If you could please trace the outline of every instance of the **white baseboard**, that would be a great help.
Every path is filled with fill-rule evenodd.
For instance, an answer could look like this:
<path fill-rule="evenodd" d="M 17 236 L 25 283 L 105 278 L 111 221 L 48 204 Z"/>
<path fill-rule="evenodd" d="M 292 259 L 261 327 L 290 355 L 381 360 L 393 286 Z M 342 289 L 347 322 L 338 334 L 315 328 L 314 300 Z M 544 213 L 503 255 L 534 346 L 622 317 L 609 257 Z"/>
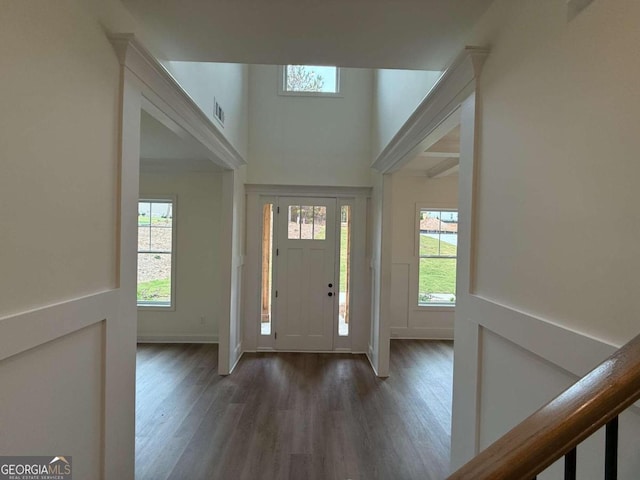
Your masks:
<path fill-rule="evenodd" d="M 391 330 L 391 339 L 413 339 L 436 340 L 453 340 L 454 336 L 454 332 L 453 328 L 414 328 L 392 327 Z"/>
<path fill-rule="evenodd" d="M 242 346 L 242 342 L 239 342 L 236 346 L 233 351 L 234 355 L 235 358 L 238 359 L 239 359 L 243 351 Z M 237 363 L 237 360 L 233 363 Z"/>
<path fill-rule="evenodd" d="M 318 353 L 327 354 L 342 354 L 363 355 L 361 354 L 367 355 L 367 353 L 363 351 L 356 351 L 348 349 L 326 350 L 320 350 L 316 351 L 310 350 L 302 350 L 286 349 L 282 350 L 269 347 L 260 347 L 255 349 L 245 349 L 243 353 L 303 353 L 314 354 Z"/>
<path fill-rule="evenodd" d="M 233 355 L 235 359 L 231 365 L 230 370 L 229 368 L 229 373 L 230 375 L 238 364 L 243 355 L 244 351 L 242 348 L 242 342 L 239 342 L 234 349 L 233 354 Z"/>
<path fill-rule="evenodd" d="M 237 357 L 236 360 L 233 364 L 230 369 L 229 374 L 233 373 L 234 370 L 240 361 L 242 357 L 245 352 L 243 351 L 241 351 Z"/>
<path fill-rule="evenodd" d="M 208 343 L 215 344 L 219 343 L 218 336 L 212 335 L 185 334 L 177 335 L 148 335 L 138 335 L 137 339 L 137 343 Z"/>
<path fill-rule="evenodd" d="M 369 345 L 368 350 L 366 354 L 366 356 L 374 373 L 377 377 L 381 377 L 373 361 L 373 349 L 372 345 Z"/>

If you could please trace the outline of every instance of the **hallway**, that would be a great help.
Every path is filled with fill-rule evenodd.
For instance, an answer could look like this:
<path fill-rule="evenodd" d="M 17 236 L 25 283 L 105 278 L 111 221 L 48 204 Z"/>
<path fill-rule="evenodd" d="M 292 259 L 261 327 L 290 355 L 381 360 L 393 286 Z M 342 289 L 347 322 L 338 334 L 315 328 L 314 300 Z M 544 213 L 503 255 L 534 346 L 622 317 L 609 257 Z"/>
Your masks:
<path fill-rule="evenodd" d="M 442 479 L 448 473 L 450 440 L 452 363 L 452 342 L 394 340 L 391 344 L 391 377 L 382 380 L 375 377 L 365 355 L 333 354 L 255 353 L 245 354 L 232 376 L 222 378 L 216 374 L 217 345 L 197 344 L 174 345 L 142 344 L 138 346 L 137 363 L 136 456 L 136 476 L 138 480 L 171 478 L 216 479 Z"/>

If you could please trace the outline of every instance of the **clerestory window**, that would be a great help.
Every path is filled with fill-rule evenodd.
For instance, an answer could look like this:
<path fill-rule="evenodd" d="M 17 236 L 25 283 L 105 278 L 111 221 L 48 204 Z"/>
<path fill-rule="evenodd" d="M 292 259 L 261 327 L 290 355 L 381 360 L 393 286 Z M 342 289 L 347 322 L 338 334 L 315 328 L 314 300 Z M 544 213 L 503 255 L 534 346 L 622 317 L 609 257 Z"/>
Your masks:
<path fill-rule="evenodd" d="M 279 91 L 282 95 L 315 96 L 341 96 L 341 87 L 340 68 L 333 66 L 288 65 L 279 68 L 280 81 L 279 82 Z"/>

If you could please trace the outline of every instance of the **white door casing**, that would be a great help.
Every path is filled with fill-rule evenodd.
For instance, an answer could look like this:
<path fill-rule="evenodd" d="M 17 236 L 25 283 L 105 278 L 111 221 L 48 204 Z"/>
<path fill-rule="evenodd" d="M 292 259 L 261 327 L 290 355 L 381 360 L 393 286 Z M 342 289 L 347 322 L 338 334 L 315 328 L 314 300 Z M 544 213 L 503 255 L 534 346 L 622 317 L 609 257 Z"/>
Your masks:
<path fill-rule="evenodd" d="M 279 197 L 279 212 L 277 219 L 277 254 L 275 258 L 277 263 L 275 284 L 277 312 L 274 324 L 276 335 L 275 341 L 276 349 L 286 350 L 328 351 L 333 349 L 333 334 L 335 302 L 338 290 L 337 280 L 335 276 L 336 232 L 336 199 L 317 197 Z"/>
<path fill-rule="evenodd" d="M 305 198 L 331 198 L 336 200 L 336 207 L 334 244 L 336 249 L 334 277 L 336 281 L 334 293 L 340 299 L 339 291 L 340 267 L 341 223 L 340 218 L 341 206 L 351 206 L 350 272 L 349 281 L 349 325 L 348 336 L 339 335 L 339 301 L 334 301 L 333 326 L 333 348 L 329 351 L 340 352 L 366 353 L 370 335 L 370 252 L 371 246 L 367 240 L 368 236 L 371 187 L 337 187 L 247 184 L 245 188 L 247 194 L 246 227 L 246 252 L 243 301 L 242 345 L 245 352 L 258 351 L 274 351 L 277 347 L 274 333 L 277 329 L 278 307 L 275 291 L 277 287 L 278 265 L 276 254 L 278 231 L 277 207 L 280 198 L 300 197 Z M 271 205 L 273 209 L 272 273 L 271 280 L 271 317 L 273 322 L 267 333 L 262 327 L 264 300 L 263 260 L 264 250 L 264 205 Z M 312 204 L 311 199 L 303 204 Z"/>

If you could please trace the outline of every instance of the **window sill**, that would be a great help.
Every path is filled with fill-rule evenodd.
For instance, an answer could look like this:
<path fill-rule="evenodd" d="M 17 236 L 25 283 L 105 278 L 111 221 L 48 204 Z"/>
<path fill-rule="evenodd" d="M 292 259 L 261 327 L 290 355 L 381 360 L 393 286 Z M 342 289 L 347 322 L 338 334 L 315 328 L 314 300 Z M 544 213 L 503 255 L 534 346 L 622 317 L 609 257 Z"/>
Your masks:
<path fill-rule="evenodd" d="M 418 305 L 413 307 L 413 311 L 419 311 L 426 312 L 424 311 L 435 312 L 451 312 L 455 310 L 455 304 L 451 305 L 443 304 L 435 304 L 433 305 Z"/>
<path fill-rule="evenodd" d="M 138 304 L 137 306 L 137 310 L 140 311 L 161 311 L 172 312 L 176 310 L 175 305 L 150 305 Z"/>
<path fill-rule="evenodd" d="M 302 97 L 307 97 L 330 98 L 342 98 L 345 96 L 340 92 L 335 93 L 331 92 L 301 92 L 287 91 L 281 90 L 277 93 L 281 96 Z"/>

